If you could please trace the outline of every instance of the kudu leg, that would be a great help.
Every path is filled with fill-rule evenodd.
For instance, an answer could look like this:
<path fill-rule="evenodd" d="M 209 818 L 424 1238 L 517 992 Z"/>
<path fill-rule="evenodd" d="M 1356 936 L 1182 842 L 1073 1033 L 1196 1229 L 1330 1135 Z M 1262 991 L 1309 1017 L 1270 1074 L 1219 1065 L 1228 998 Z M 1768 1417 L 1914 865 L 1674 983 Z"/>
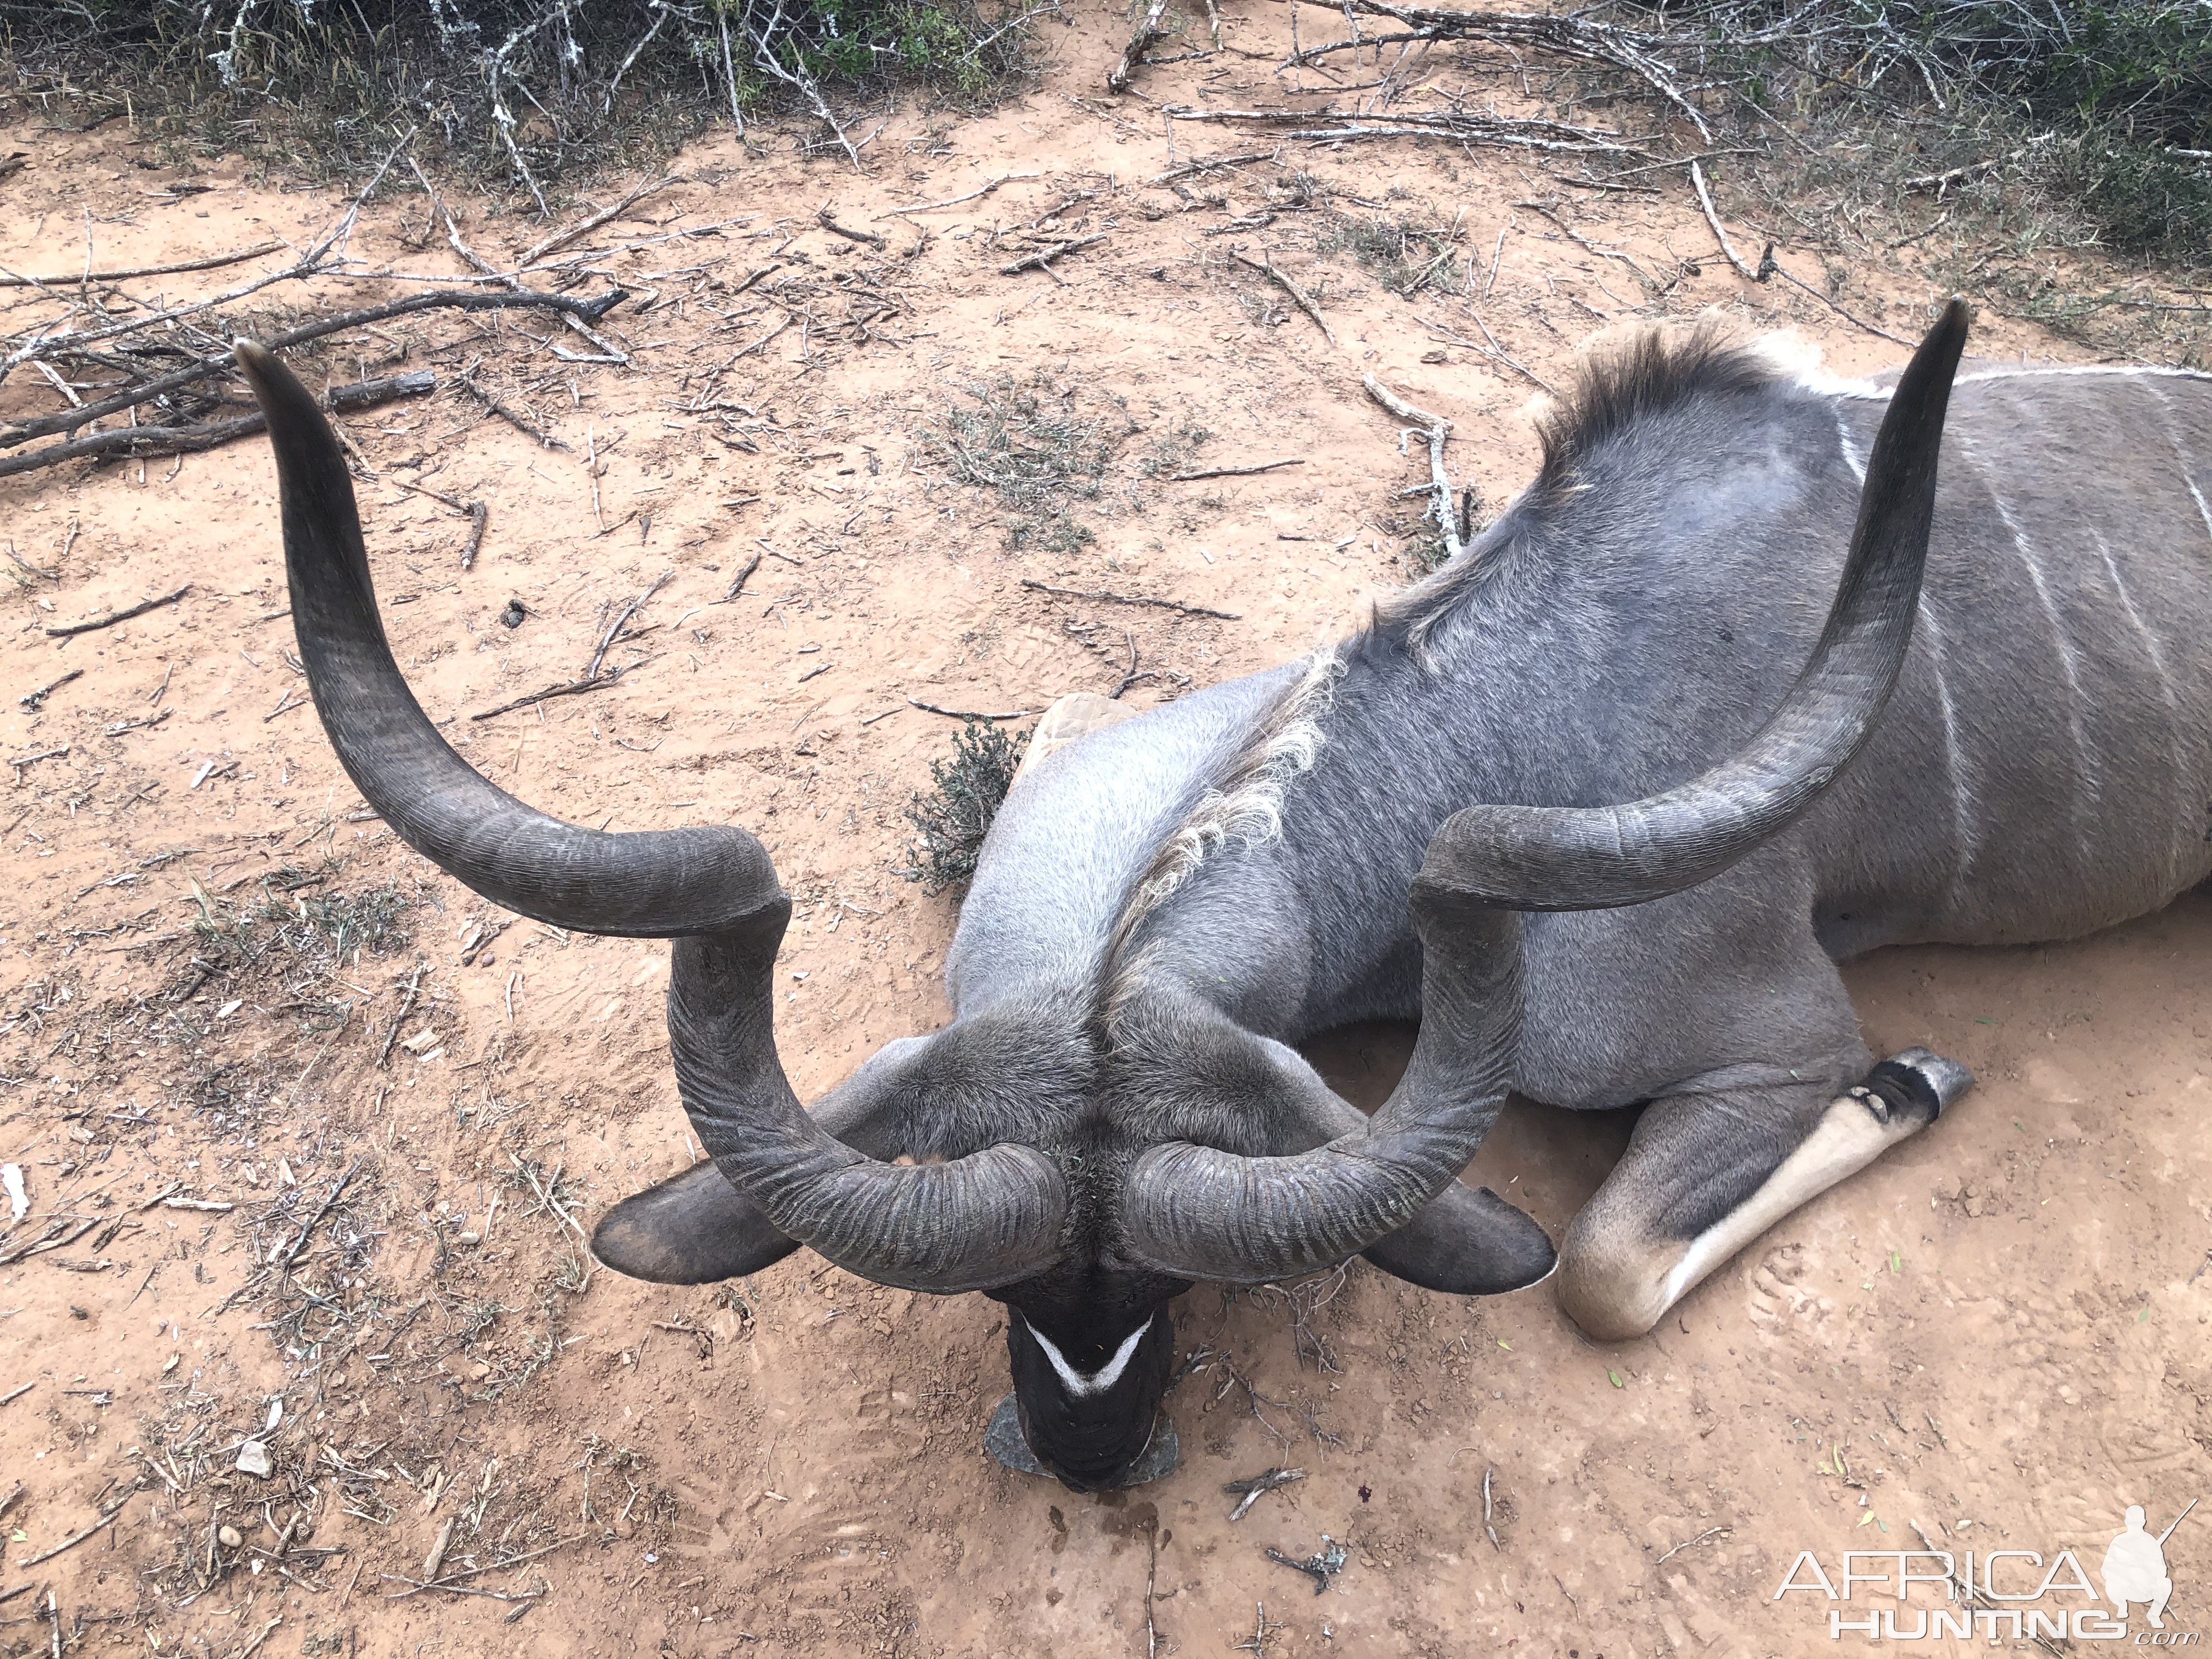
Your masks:
<path fill-rule="evenodd" d="M 1862 1085 L 1824 1103 L 1797 1087 L 1680 1095 L 1656 1101 L 1647 1109 L 1620 1163 L 1568 1229 L 1561 1250 L 1558 1293 L 1563 1308 L 1589 1335 L 1622 1340 L 1648 1333 L 1670 1306 L 1778 1221 L 1927 1126 L 1972 1085 L 1972 1075 L 1958 1063 L 1914 1048 L 1876 1066 Z"/>

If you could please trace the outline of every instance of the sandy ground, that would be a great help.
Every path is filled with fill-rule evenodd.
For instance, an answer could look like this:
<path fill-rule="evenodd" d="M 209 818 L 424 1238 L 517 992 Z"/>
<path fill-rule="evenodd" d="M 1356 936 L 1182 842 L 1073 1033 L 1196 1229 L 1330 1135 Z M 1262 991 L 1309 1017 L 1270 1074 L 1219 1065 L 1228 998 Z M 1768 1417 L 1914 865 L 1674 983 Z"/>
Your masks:
<path fill-rule="evenodd" d="M 1826 1601 L 1772 1594 L 1797 1553 L 1907 1547 L 2075 1548 L 2094 1570 L 2128 1502 L 2164 1523 L 2212 1483 L 2206 899 L 2062 948 L 1889 953 L 1850 972 L 1875 1047 L 1924 1042 L 1970 1063 L 1982 1087 L 1936 1127 L 1762 1239 L 1642 1342 L 1593 1346 L 1540 1291 L 1480 1303 L 1425 1295 L 1364 1267 L 1295 1291 L 1184 1299 L 1180 1469 L 1141 1492 L 1081 1498 L 988 1462 L 979 1436 L 1006 1378 L 996 1304 L 875 1289 L 803 1255 L 741 1285 L 660 1290 L 592 1269 L 579 1236 L 609 1203 L 690 1162 L 659 1018 L 665 950 L 508 922 L 395 842 L 336 768 L 289 662 L 272 469 L 258 439 L 198 457 L 54 469 L 0 483 L 4 534 L 23 562 L 8 594 L 6 744 L 8 793 L 0 1157 L 26 1171 L 30 1213 L 0 1240 L 0 1652 L 701 1655 L 1508 1654 L 1583 1659 L 1828 1652 Z M 1138 96 L 1098 97 L 1124 25 L 1098 14 L 1045 25 L 1054 65 L 1037 88 L 985 119 L 901 114 L 871 144 L 869 170 L 714 140 L 679 159 L 690 177 L 589 245 L 723 223 L 718 234 L 593 257 L 641 296 L 611 319 L 628 369 L 562 360 L 590 349 L 534 316 L 410 318 L 319 360 L 337 379 L 398 360 L 441 372 L 438 397 L 353 419 L 370 540 L 395 648 L 428 707 L 489 775 L 550 811 L 620 828 L 728 819 L 762 833 L 797 902 L 779 1011 L 783 1054 L 802 1093 L 829 1086 L 877 1043 L 942 1020 L 937 975 L 957 911 L 907 881 L 906 806 L 951 727 L 906 700 L 1000 712 L 1121 683 L 1139 704 L 1298 652 L 1401 580 L 1425 466 L 1359 388 L 1368 371 L 1457 423 L 1452 463 L 1495 506 L 1531 471 L 1527 398 L 1602 325 L 1714 307 L 1747 328 L 1796 324 L 1845 372 L 1895 362 L 1898 349 L 1798 292 L 1740 283 L 1675 173 L 1651 196 L 1570 191 L 1529 157 L 1398 141 L 1158 179 L 1248 136 L 1160 121 L 1154 102 L 1268 97 L 1281 15 L 1228 9 L 1230 52 L 1146 70 Z M 328 226 L 345 197 L 217 159 L 178 198 L 123 124 L 77 134 L 16 103 L 4 137 L 29 165 L 0 187 L 0 264 L 58 270 L 161 262 Z M 1010 509 L 953 479 L 924 433 L 1002 375 L 1115 434 L 1100 495 L 1068 507 L 1096 539 L 1066 552 L 1008 546 Z M 1626 1122 L 1511 1110 L 1475 1169 L 1557 1232 L 1619 1151 Z M 1329 212 L 1456 227 L 1465 293 L 1393 294 L 1347 250 L 1316 252 Z M 1857 255 L 1850 308 L 1907 335 L 1933 295 L 1923 245 Z M 416 195 L 370 210 L 353 248 L 371 267 L 459 271 Z M 580 674 L 614 610 L 671 572 L 609 660 L 635 663 L 617 687 L 483 720 L 462 718 Z M 2212 1623 L 2212 1514 L 2169 1540 L 2173 1631 Z M 1408 1038 L 1349 1032 L 1326 1055 L 1347 1091 L 1378 1101 Z M 505 259 L 545 230 L 453 193 L 471 243 Z M 1052 216 L 1097 245 L 1017 276 L 1018 228 Z M 470 360 L 560 444 L 541 446 L 455 387 Z M 1322 301 L 1336 343 L 1229 252 L 1271 256 Z M 1237 621 L 1051 596 L 1022 581 L 1175 597 Z M 179 603 L 65 641 L 43 633 L 188 582 Z M 1232 1524 L 1223 1483 L 1279 1465 L 1306 1471 Z M 1978 350 L 2063 358 L 2064 343 L 1985 316 Z M 1299 459 L 1267 475 L 1177 484 L 1146 475 L 1162 456 L 1183 468 Z M 1332 1539 L 1349 1553 L 1325 1595 L 1265 1552 L 1306 1558 Z M 403 482 L 488 505 L 482 556 L 459 570 L 469 523 Z M 396 291 L 328 282 L 254 300 L 332 307 Z M 236 271 L 131 284 L 141 298 L 211 294 Z M 50 408 L 52 392 L 18 371 L 3 412 Z M 1614 252 L 1679 279 L 1650 299 Z M 1822 254 L 1784 240 L 1780 258 L 1818 284 Z M 896 215 L 1027 173 L 951 210 Z M 415 1589 L 440 1540 L 447 1590 Z M 248 962 L 220 941 L 251 910 Z M 817 228 L 823 207 L 883 248 Z"/>

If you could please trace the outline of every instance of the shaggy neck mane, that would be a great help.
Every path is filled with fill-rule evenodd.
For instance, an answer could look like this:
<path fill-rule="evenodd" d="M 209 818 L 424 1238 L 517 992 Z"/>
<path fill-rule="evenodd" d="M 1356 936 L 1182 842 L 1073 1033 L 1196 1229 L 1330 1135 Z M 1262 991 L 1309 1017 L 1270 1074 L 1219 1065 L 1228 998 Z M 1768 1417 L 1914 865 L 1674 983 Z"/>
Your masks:
<path fill-rule="evenodd" d="M 1371 629 L 1316 653 L 1300 678 L 1220 767 L 1190 812 L 1163 839 L 1117 916 L 1108 948 L 1100 1012 L 1109 1027 L 1144 980 L 1144 925 L 1209 859 L 1233 842 L 1245 850 L 1265 845 L 1279 836 L 1284 793 L 1292 780 L 1312 765 L 1322 744 L 1334 685 L 1350 658 L 1402 650 L 1424 669 L 1434 669 L 1430 635 L 1521 547 L 1591 487 L 1587 474 L 1594 459 L 1638 426 L 1695 401 L 1754 397 L 1790 375 L 1768 346 L 1731 342 L 1712 325 L 1682 330 L 1647 330 L 1583 360 L 1572 390 L 1538 417 L 1544 459 L 1536 480 L 1464 556 L 1377 605 Z"/>
<path fill-rule="evenodd" d="M 1208 781 L 1202 795 L 1177 826 L 1162 839 L 1145 872 L 1132 888 L 1114 925 L 1106 957 L 1107 1009 L 1119 1007 L 1138 979 L 1142 953 L 1130 949 L 1143 923 L 1212 856 L 1232 842 L 1244 850 L 1263 846 L 1278 838 L 1285 790 L 1294 777 L 1311 767 L 1325 740 L 1323 722 L 1331 705 L 1335 682 L 1345 671 L 1340 647 L 1331 645 L 1315 653 L 1300 678 L 1251 730 Z"/>
<path fill-rule="evenodd" d="M 1433 633 L 1527 542 L 1590 487 L 1586 474 L 1591 460 L 1638 425 L 1698 401 L 1756 396 L 1790 375 L 1772 347 L 1764 342 L 1732 342 L 1718 326 L 1708 323 L 1676 330 L 1648 329 L 1583 357 L 1570 392 L 1542 409 L 1536 420 L 1544 457 L 1535 481 L 1463 556 L 1376 605 L 1375 624 L 1381 637 L 1402 646 L 1425 667 L 1435 667 L 1431 648 Z"/>

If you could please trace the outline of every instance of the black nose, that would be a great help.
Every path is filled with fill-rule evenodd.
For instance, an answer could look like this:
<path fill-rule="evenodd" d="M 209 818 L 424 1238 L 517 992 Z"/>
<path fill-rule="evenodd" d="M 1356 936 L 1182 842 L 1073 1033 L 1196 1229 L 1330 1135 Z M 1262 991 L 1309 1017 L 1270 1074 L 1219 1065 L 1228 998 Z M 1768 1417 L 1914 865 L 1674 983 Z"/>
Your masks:
<path fill-rule="evenodd" d="M 1121 1489 L 1147 1483 L 1172 1472 L 1179 1460 L 1179 1442 L 1172 1422 L 1163 1411 L 1156 1416 L 1149 1438 L 1139 1448 L 1124 1446 L 1103 1454 L 1092 1449 L 1048 1447 L 1042 1453 L 1033 1445 L 1017 1395 L 1010 1392 L 999 1401 L 984 1436 L 986 1449 L 1002 1465 L 1018 1473 L 1054 1478 L 1072 1492 L 1083 1492 Z"/>

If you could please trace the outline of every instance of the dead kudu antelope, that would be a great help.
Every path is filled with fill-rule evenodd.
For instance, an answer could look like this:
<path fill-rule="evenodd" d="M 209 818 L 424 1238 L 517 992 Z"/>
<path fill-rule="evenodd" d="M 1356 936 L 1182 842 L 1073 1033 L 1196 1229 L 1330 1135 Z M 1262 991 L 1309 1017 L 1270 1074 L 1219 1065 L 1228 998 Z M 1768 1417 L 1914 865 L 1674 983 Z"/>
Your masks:
<path fill-rule="evenodd" d="M 240 346 L 275 444 L 297 636 L 323 722 L 352 780 L 402 838 L 488 899 L 566 928 L 674 940 L 668 1026 L 684 1106 L 712 1160 L 616 1207 L 594 1241 L 607 1264 L 647 1279 L 696 1284 L 759 1270 L 802 1243 L 875 1282 L 1006 1302 L 1014 1391 L 988 1438 L 1003 1459 L 1091 1490 L 1160 1474 L 1174 1457 L 1160 1403 L 1175 1348 L 1168 1303 L 1195 1281 L 1272 1282 L 1360 1255 L 1414 1285 L 1467 1295 L 1531 1285 L 1555 1267 L 1552 1244 L 1517 1209 L 1458 1182 L 1510 1090 L 1568 1109 L 1648 1103 L 1621 1163 L 1565 1234 L 1558 1294 L 1591 1334 L 1632 1337 L 1765 1227 L 1930 1121 L 1972 1083 L 1963 1068 L 1918 1049 L 1871 1067 L 1834 963 L 1889 942 L 2014 943 L 2076 934 L 2157 908 L 2212 872 L 2212 380 L 2173 373 L 1958 369 L 1967 323 L 1954 301 L 1894 386 L 1819 381 L 1707 336 L 1650 337 L 1593 366 L 1550 421 L 1540 477 L 1460 560 L 1382 606 L 1368 630 L 1304 662 L 1225 684 L 1095 731 L 1035 761 L 996 818 L 947 963 L 952 1024 L 884 1048 L 810 1110 L 788 1087 L 772 1037 L 772 967 L 790 908 L 762 846 L 734 827 L 595 834 L 513 801 L 452 752 L 416 704 L 386 646 L 343 457 L 310 397 L 265 351 Z M 1371 1121 L 1335 1096 L 1290 1044 L 1353 1019 L 1422 1017 L 1404 1080 Z"/>

